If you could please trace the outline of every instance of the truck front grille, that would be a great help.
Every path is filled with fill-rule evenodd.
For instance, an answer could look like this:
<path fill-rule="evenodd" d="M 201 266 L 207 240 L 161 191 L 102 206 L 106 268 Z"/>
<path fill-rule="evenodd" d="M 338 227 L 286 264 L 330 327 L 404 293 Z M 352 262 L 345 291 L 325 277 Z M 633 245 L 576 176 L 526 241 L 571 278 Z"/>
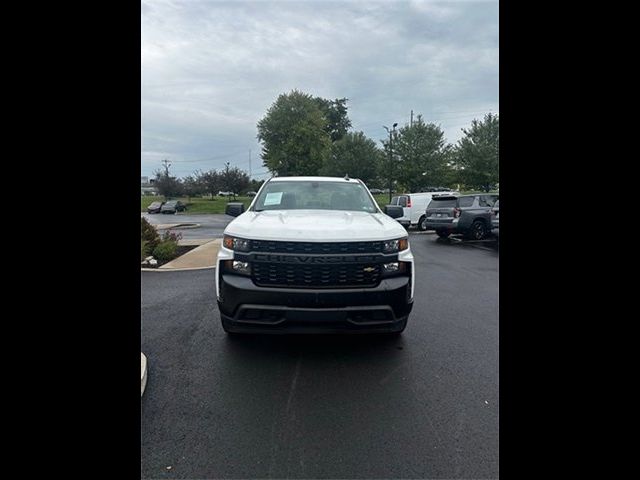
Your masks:
<path fill-rule="evenodd" d="M 345 253 L 349 254 L 364 253 L 381 253 L 383 249 L 383 241 L 353 242 L 300 242 L 252 240 L 251 245 L 252 251 L 257 252 L 282 253 L 317 254 L 336 254 Z"/>
<path fill-rule="evenodd" d="M 333 288 L 366 287 L 377 285 L 380 279 L 381 271 L 380 264 L 336 264 L 328 265 L 322 264 L 308 265 L 280 263 L 258 263 L 252 263 L 252 276 L 255 284 L 261 286 L 285 286 L 291 288 Z"/>

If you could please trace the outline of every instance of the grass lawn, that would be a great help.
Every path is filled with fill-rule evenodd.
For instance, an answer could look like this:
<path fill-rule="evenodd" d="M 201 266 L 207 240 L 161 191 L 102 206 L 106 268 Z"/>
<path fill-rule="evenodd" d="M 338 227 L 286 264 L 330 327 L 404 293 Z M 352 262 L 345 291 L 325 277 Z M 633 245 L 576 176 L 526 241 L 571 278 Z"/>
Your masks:
<path fill-rule="evenodd" d="M 185 197 L 175 198 L 187 204 L 186 214 L 224 214 L 227 202 L 234 202 L 233 197 L 225 197 L 203 198 L 193 197 L 189 199 Z M 157 196 L 141 196 L 141 212 L 146 212 L 148 206 L 154 201 L 163 201 L 165 197 Z M 235 201 L 244 203 L 246 209 L 250 205 L 252 198 L 248 197 L 237 196 Z"/>

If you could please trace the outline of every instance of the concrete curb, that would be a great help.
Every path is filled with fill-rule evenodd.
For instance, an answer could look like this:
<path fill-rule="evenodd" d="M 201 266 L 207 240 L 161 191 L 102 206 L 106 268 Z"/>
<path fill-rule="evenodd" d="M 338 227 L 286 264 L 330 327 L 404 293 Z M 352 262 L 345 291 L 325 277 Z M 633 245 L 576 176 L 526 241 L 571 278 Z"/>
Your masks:
<path fill-rule="evenodd" d="M 148 369 L 147 364 L 147 360 L 146 356 L 142 353 L 141 354 L 141 398 L 145 390 L 147 381 L 147 375 Z"/>
<path fill-rule="evenodd" d="M 141 271 L 146 272 L 172 272 L 191 271 L 200 270 L 215 269 L 215 266 L 208 266 L 204 267 L 199 267 L 177 268 L 168 268 L 164 269 L 158 268 L 141 268 Z"/>
<path fill-rule="evenodd" d="M 152 224 L 156 230 L 160 230 L 181 229 L 189 229 L 198 228 L 202 225 L 201 224 L 195 223 L 186 223 L 182 224 L 178 223 L 179 224 Z"/>

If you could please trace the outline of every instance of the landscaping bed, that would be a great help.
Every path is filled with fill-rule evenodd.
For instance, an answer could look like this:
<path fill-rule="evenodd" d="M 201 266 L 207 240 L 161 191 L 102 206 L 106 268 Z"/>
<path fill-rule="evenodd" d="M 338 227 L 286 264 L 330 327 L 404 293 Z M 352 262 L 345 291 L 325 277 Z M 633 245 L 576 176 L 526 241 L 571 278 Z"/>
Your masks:
<path fill-rule="evenodd" d="M 183 255 L 198 246 L 194 245 L 179 245 L 178 242 L 182 239 L 182 234 L 173 232 L 170 230 L 164 231 L 161 236 L 154 226 L 149 223 L 145 218 L 141 218 L 141 268 L 157 268 Z"/>
<path fill-rule="evenodd" d="M 169 259 L 157 260 L 156 258 L 157 264 L 153 266 L 147 264 L 141 264 L 141 268 L 157 268 L 166 264 L 185 254 L 194 249 L 197 248 L 197 245 L 180 245 L 176 247 L 176 252 L 174 257 Z"/>

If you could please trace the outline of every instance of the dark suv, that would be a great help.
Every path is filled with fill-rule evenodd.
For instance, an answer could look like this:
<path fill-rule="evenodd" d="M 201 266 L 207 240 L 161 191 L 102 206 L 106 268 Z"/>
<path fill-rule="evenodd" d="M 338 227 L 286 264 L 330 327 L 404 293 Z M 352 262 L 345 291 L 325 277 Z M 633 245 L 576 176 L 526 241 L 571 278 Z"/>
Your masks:
<path fill-rule="evenodd" d="M 492 225 L 491 209 L 498 198 L 498 194 L 474 194 L 459 196 L 439 196 L 432 199 L 426 210 L 426 228 L 435 230 L 440 237 L 445 238 L 454 233 L 463 234 L 467 239 L 482 240 L 491 231 Z"/>

